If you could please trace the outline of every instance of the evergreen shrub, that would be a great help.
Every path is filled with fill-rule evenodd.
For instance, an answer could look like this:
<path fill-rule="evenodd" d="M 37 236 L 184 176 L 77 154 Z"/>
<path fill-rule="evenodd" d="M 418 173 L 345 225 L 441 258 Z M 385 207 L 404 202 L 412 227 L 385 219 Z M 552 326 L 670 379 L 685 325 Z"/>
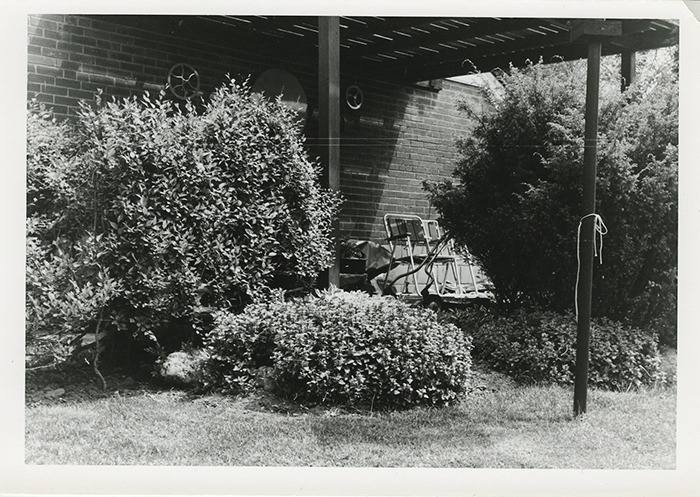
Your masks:
<path fill-rule="evenodd" d="M 543 311 L 530 311 L 522 309 L 503 314 L 491 309 L 474 308 L 466 310 L 455 311 L 450 318 L 465 332 L 473 337 L 473 359 L 485 364 L 523 384 L 550 384 L 573 385 L 576 356 L 577 323 L 574 315 Z M 660 369 L 661 359 L 657 345 L 657 338 L 653 333 L 624 325 L 605 318 L 596 318 L 591 324 L 588 380 L 590 386 L 612 390 L 625 390 L 645 385 L 664 384 L 664 375 Z"/>
<path fill-rule="evenodd" d="M 332 405 L 350 405 L 373 409 L 402 408 L 418 405 L 438 406 L 451 403 L 467 388 L 471 370 L 470 339 L 450 323 L 441 323 L 434 312 L 412 306 L 390 297 L 372 296 L 357 292 L 332 291 L 287 301 L 279 299 L 249 305 L 242 314 L 220 313 L 217 317 L 217 325 L 205 340 L 209 356 L 207 386 L 235 392 L 252 386 L 261 369 L 275 386 L 278 393 L 299 401 Z"/>

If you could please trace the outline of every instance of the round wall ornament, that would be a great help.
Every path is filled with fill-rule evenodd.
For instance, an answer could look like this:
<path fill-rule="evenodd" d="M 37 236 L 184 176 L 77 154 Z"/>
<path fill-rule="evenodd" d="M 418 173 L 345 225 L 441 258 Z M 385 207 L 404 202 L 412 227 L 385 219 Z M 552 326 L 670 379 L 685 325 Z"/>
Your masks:
<path fill-rule="evenodd" d="M 361 89 L 358 85 L 353 84 L 348 87 L 345 92 L 346 102 L 349 108 L 353 110 L 359 110 L 363 103 L 364 98 L 363 93 Z"/>
<path fill-rule="evenodd" d="M 167 80 L 167 84 L 172 94 L 176 97 L 182 100 L 186 100 L 199 95 L 200 85 L 200 81 L 199 74 L 193 66 L 185 63 L 179 63 L 172 66 L 169 71 Z"/>
<path fill-rule="evenodd" d="M 287 71 L 280 68 L 271 68 L 266 70 L 258 76 L 251 88 L 253 93 L 259 93 L 270 99 L 280 98 L 283 105 L 295 111 L 303 123 L 305 122 L 308 110 L 307 98 L 303 87 L 296 77 Z"/>

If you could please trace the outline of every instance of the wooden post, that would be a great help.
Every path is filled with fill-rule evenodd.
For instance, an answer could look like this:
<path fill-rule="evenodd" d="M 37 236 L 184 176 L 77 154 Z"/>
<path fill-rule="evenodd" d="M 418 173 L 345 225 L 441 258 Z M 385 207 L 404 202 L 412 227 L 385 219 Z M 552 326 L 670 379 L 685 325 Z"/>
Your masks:
<path fill-rule="evenodd" d="M 581 262 L 578 292 L 578 313 L 574 394 L 574 414 L 578 415 L 587 412 L 587 390 L 592 292 L 593 263 L 594 253 L 595 217 L 588 214 L 595 214 L 598 116 L 600 63 L 602 43 L 598 40 L 591 40 L 588 46 L 587 84 L 585 118 L 585 136 L 583 186 L 583 216 L 579 249 Z"/>
<path fill-rule="evenodd" d="M 602 39 L 622 36 L 622 20 L 592 20 L 580 20 L 574 24 L 570 32 L 570 40 L 586 42 L 588 47 L 587 84 L 585 118 L 585 140 L 583 174 L 583 200 L 579 247 L 580 269 L 577 291 L 578 298 L 577 305 L 578 314 L 575 375 L 574 384 L 574 415 L 585 413 L 587 408 L 587 389 L 588 375 L 591 313 L 595 224 L 597 149 L 600 67 L 602 48 Z"/>
<path fill-rule="evenodd" d="M 339 38 L 339 16 L 324 16 L 318 18 L 318 42 L 319 47 L 318 56 L 319 78 L 319 130 L 320 156 L 321 162 L 326 171 L 327 187 L 338 192 L 340 185 L 340 150 L 339 146 L 340 132 L 340 69 Z M 340 280 L 339 250 L 338 243 L 339 225 L 336 220 L 333 231 L 335 242 L 335 256 L 333 265 L 328 269 L 327 284 L 339 286 Z"/>
<path fill-rule="evenodd" d="M 629 86 L 635 82 L 636 78 L 636 52 L 632 51 L 624 51 L 621 55 L 621 76 L 622 80 L 621 85 L 621 90 L 624 92 Z"/>

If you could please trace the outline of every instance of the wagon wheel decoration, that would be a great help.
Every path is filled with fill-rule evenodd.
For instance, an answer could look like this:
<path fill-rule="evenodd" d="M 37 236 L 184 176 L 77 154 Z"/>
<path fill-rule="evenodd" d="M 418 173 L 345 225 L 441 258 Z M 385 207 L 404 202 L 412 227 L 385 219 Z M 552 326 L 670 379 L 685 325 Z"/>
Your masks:
<path fill-rule="evenodd" d="M 364 98 L 363 93 L 360 87 L 356 85 L 352 85 L 347 88 L 346 93 L 346 102 L 349 108 L 353 110 L 359 110 L 363 103 Z"/>
<path fill-rule="evenodd" d="M 184 63 L 178 63 L 171 67 L 169 71 L 167 80 L 170 90 L 174 96 L 182 100 L 186 100 L 199 95 L 200 85 L 200 80 L 199 75 L 195 68 L 188 64 Z"/>

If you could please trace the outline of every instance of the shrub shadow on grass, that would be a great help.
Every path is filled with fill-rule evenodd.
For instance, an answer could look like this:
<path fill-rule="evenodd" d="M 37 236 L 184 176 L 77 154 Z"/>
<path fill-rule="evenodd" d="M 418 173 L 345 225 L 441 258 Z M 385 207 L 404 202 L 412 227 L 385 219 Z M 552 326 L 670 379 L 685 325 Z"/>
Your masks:
<path fill-rule="evenodd" d="M 439 411 L 421 409 L 403 413 L 381 414 L 372 416 L 332 414 L 316 417 L 312 421 L 312 431 L 321 444 L 330 445 L 344 444 L 382 446 L 391 448 L 406 447 L 415 450 L 427 449 L 431 446 L 449 446 L 450 442 L 459 441 L 460 446 L 468 441 L 467 445 L 473 449 L 476 446 L 487 446 L 492 443 L 489 434 L 463 416 L 457 417 L 447 413 L 444 417 L 440 411 L 448 409 L 444 408 Z"/>

